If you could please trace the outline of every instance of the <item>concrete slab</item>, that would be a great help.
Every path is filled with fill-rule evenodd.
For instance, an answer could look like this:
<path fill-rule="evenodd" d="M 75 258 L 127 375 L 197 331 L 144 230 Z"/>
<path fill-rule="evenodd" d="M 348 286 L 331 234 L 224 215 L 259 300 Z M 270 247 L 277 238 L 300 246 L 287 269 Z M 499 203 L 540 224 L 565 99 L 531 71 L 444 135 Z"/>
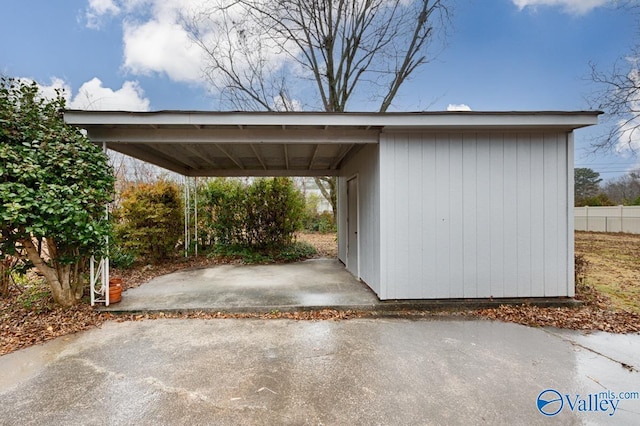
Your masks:
<path fill-rule="evenodd" d="M 370 308 L 380 301 L 367 285 L 359 281 L 345 269 L 340 262 L 334 259 L 312 259 L 303 262 L 284 264 L 254 265 L 226 265 L 181 271 L 156 278 L 141 286 L 123 292 L 122 301 L 104 309 L 108 311 L 200 311 L 267 312 L 274 310 L 319 309 L 328 307 L 349 309 Z"/>
<path fill-rule="evenodd" d="M 380 301 L 371 289 L 348 272 L 342 263 L 335 259 L 322 258 L 287 264 L 249 265 L 225 265 L 181 271 L 156 278 L 141 286 L 124 292 L 121 302 L 100 309 L 112 312 L 196 311 L 217 312 L 257 312 L 313 310 L 326 309 L 374 311 L 384 315 L 407 310 L 439 310 L 448 309 L 496 307 L 502 304 L 517 304 L 528 303 L 543 306 L 571 306 L 577 302 L 572 299 L 563 298 L 541 299 L 461 299 Z"/>
<path fill-rule="evenodd" d="M 79 424 L 88 425 L 162 424 L 179 425 L 205 424 L 228 425 L 303 425 L 532 424 L 640 424 L 640 400 L 611 398 L 616 404 L 594 404 L 603 392 L 640 392 L 638 365 L 626 369 L 615 359 L 590 350 L 591 336 L 573 332 L 562 333 L 485 320 L 458 320 L 356 319 L 345 321 L 298 322 L 287 320 L 163 320 L 107 323 L 100 328 L 0 357 L 0 399 L 2 403 L 1 425 Z M 609 343 L 636 353 L 640 350 L 640 336 L 605 335 Z M 561 408 L 556 416 L 546 417 L 537 409 L 539 396 L 552 400 L 547 388 L 557 391 L 563 399 L 543 406 L 546 411 Z"/>

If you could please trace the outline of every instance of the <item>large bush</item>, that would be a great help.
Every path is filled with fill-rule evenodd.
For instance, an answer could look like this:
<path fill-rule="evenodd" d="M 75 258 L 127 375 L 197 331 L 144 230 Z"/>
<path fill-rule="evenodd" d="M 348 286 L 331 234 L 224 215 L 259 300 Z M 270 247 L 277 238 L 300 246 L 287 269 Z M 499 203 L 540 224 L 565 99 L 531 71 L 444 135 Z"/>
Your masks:
<path fill-rule="evenodd" d="M 224 245 L 250 247 L 261 250 L 279 249 L 289 244 L 294 240 L 294 232 L 300 228 L 304 210 L 304 197 L 294 186 L 293 181 L 288 178 L 269 178 L 267 179 L 257 179 L 248 184 L 237 180 L 223 179 L 212 180 L 200 190 L 201 207 L 200 212 L 201 241 L 208 242 L 213 245 Z"/>
<path fill-rule="evenodd" d="M 55 99 L 46 99 L 39 92 L 37 84 L 2 77 L 0 81 L 0 217 L 1 223 L 0 255 L 9 255 L 29 260 L 47 280 L 54 299 L 58 304 L 69 306 L 77 303 L 83 293 L 87 260 L 92 255 L 99 255 L 106 247 L 105 237 L 109 232 L 109 224 L 105 217 L 105 205 L 113 196 L 114 179 L 107 157 L 98 146 L 94 145 L 76 128 L 65 124 L 63 120 L 64 99 L 59 92 Z"/>
<path fill-rule="evenodd" d="M 131 184 L 124 189 L 121 195 L 121 207 L 113 213 L 116 221 L 115 232 L 115 244 L 120 251 L 133 254 L 138 259 L 147 261 L 156 262 L 169 258 L 175 254 L 177 245 L 183 234 L 183 211 L 180 191 L 177 184 L 163 180 L 152 183 Z"/>

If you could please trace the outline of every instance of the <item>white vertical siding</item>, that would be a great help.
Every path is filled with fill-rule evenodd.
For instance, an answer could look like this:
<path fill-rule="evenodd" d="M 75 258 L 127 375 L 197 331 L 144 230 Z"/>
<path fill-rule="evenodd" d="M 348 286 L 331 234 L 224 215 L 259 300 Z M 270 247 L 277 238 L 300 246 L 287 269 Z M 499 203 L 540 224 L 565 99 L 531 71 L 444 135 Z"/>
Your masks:
<path fill-rule="evenodd" d="M 567 135 L 567 152 L 568 162 L 567 173 L 568 193 L 566 199 L 566 205 L 568 218 L 567 235 L 567 262 L 568 266 L 567 273 L 567 279 L 568 297 L 575 297 L 575 251 L 574 243 L 575 217 L 573 213 L 575 203 L 574 196 L 574 134 L 572 132 Z"/>
<path fill-rule="evenodd" d="M 347 225 L 346 221 L 347 209 L 347 193 L 346 188 L 348 178 L 358 175 L 358 197 L 359 205 L 358 230 L 359 248 L 358 252 L 359 264 L 359 277 L 379 295 L 380 289 L 380 205 L 379 182 L 379 145 L 367 145 L 342 167 L 338 181 L 338 256 L 341 261 L 346 264 L 346 251 Z"/>
<path fill-rule="evenodd" d="M 572 247 L 568 205 L 570 172 L 567 133 L 437 133 L 429 134 L 383 133 L 380 144 L 380 220 L 381 228 L 380 299 L 520 297 L 568 296 L 573 294 L 570 252 Z"/>

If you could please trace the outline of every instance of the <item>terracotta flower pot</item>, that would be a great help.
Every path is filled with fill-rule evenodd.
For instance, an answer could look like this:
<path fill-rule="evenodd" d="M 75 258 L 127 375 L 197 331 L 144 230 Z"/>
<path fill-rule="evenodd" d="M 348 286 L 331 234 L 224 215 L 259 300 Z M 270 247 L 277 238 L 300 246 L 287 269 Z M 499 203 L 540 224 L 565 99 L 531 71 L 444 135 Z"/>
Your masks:
<path fill-rule="evenodd" d="M 121 301 L 122 289 L 122 279 L 118 278 L 111 278 L 109 281 L 109 303 L 117 303 Z"/>

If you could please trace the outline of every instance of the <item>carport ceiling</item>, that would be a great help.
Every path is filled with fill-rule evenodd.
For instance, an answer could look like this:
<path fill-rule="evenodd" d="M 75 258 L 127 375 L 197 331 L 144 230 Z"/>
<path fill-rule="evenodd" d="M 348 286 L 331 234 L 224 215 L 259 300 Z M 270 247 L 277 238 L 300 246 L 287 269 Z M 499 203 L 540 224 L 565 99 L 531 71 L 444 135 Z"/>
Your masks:
<path fill-rule="evenodd" d="M 592 124 L 593 112 L 550 113 L 472 112 L 373 113 L 249 112 L 160 111 L 156 112 L 91 111 L 69 110 L 65 112 L 65 122 L 85 129 L 90 140 L 108 148 L 187 176 L 317 176 L 336 175 L 343 164 L 366 144 L 378 144 L 381 131 L 447 130 L 524 128 L 543 125 L 564 128 L 574 127 L 578 115 L 586 124 Z"/>

